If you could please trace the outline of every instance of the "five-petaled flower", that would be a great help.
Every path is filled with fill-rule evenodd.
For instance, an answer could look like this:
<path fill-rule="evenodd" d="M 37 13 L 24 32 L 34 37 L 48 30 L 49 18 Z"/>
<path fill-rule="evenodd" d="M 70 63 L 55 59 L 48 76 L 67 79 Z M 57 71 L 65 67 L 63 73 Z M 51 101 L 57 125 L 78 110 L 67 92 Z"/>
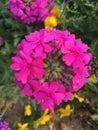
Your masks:
<path fill-rule="evenodd" d="M 39 125 L 45 125 L 49 120 L 50 122 L 51 116 L 48 112 L 50 111 L 47 109 L 46 109 L 41 117 L 35 121 L 35 123 L 34 127 L 37 128 L 38 128 Z"/>
<path fill-rule="evenodd" d="M 26 116 L 30 116 L 32 112 L 31 111 L 31 105 L 27 104 L 29 105 L 25 105 L 24 115 Z"/>
<path fill-rule="evenodd" d="M 75 93 L 74 95 L 74 99 L 75 97 L 81 104 L 84 100 L 84 98 L 79 96 L 79 95 Z"/>
<path fill-rule="evenodd" d="M 60 118 L 67 117 L 71 115 L 73 111 L 73 109 L 71 109 L 70 105 L 67 105 L 64 109 L 62 108 L 59 109 L 60 114 Z"/>

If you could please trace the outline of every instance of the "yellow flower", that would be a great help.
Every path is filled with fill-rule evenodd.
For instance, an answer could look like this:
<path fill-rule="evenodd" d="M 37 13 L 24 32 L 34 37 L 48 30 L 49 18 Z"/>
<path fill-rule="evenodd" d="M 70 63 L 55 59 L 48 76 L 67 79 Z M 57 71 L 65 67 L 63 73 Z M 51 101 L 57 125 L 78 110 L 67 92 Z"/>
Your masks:
<path fill-rule="evenodd" d="M 19 126 L 18 130 L 29 130 L 28 125 L 28 123 L 23 123 L 25 124 L 18 123 L 18 128 Z"/>
<path fill-rule="evenodd" d="M 56 21 L 57 19 L 57 24 L 60 24 L 61 23 L 61 19 L 60 12 L 57 7 L 58 6 L 54 6 L 54 7 L 51 11 L 51 13 L 54 17 L 55 15 Z"/>
<path fill-rule="evenodd" d="M 60 108 L 59 110 L 60 114 L 60 118 L 66 117 L 71 115 L 73 111 L 73 109 L 71 109 L 70 105 L 68 105 L 64 108 L 66 109 Z"/>
<path fill-rule="evenodd" d="M 48 109 L 46 109 L 44 113 L 35 123 L 35 127 L 38 128 L 39 125 L 45 125 L 51 118 L 50 114 L 47 113 L 49 112 Z"/>
<path fill-rule="evenodd" d="M 79 96 L 78 94 L 74 94 L 74 98 L 78 99 L 78 100 L 81 104 L 84 100 L 84 98 Z"/>
<path fill-rule="evenodd" d="M 48 16 L 45 20 L 44 22 L 45 28 L 49 28 L 52 29 L 57 26 L 57 21 L 55 17 L 56 16 Z"/>
<path fill-rule="evenodd" d="M 30 116 L 31 114 L 31 106 L 30 105 L 26 105 L 25 108 L 24 115 L 26 116 Z"/>
<path fill-rule="evenodd" d="M 38 123 L 42 125 L 47 124 L 45 123 L 49 121 L 51 117 L 48 113 L 48 109 L 46 109 L 43 115 L 42 114 L 42 118 L 41 116 L 37 121 Z"/>
<path fill-rule="evenodd" d="M 60 24 L 61 23 L 61 19 L 60 14 L 57 7 L 55 5 L 54 7 L 51 11 L 51 16 L 46 17 L 46 18 L 44 22 L 45 28 L 48 28 L 52 29 L 58 25 L 56 24 Z"/>
<path fill-rule="evenodd" d="M 98 82 L 97 78 L 96 77 L 94 73 L 89 79 L 91 82 L 96 83 Z"/>

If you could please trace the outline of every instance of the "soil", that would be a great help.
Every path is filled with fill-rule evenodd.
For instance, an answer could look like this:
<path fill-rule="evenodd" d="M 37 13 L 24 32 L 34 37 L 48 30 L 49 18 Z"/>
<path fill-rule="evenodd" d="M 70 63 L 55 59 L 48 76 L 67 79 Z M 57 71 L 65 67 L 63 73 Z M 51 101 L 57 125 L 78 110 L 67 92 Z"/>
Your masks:
<path fill-rule="evenodd" d="M 87 104 L 83 106 L 77 110 L 77 112 L 72 115 L 73 116 L 62 118 L 63 119 L 57 118 L 59 117 L 55 114 L 54 113 L 53 118 L 52 120 L 54 124 L 53 130 L 98 130 L 98 127 L 95 121 L 93 121 L 90 117 L 93 112 L 90 108 L 88 104 Z M 12 130 L 17 130 L 16 125 L 19 121 L 20 122 L 23 117 L 23 113 L 24 109 L 21 105 L 21 104 L 18 103 L 14 104 L 9 98 L 3 100 L 3 104 L 0 109 L 0 114 L 4 108 L 5 107 L 6 107 L 7 105 L 8 109 L 5 114 L 4 119 L 9 122 L 11 129 Z M 48 130 L 50 129 L 46 126 L 42 129 L 44 130 Z"/>

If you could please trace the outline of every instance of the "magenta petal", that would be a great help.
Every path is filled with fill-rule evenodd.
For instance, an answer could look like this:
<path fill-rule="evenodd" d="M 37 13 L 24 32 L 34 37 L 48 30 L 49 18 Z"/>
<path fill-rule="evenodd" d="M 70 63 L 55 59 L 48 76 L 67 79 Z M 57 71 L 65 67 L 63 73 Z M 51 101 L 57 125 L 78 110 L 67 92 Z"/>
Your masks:
<path fill-rule="evenodd" d="M 72 64 L 75 59 L 75 57 L 73 53 L 69 53 L 65 55 L 62 57 L 62 59 L 65 63 L 65 64 L 69 66 L 72 65 Z"/>
<path fill-rule="evenodd" d="M 24 13 L 20 8 L 17 12 L 17 16 L 22 16 Z"/>
<path fill-rule="evenodd" d="M 37 31 L 33 32 L 35 33 L 30 33 L 29 35 L 25 36 L 26 40 L 30 41 L 34 43 L 36 43 L 40 41 L 40 33 Z"/>
<path fill-rule="evenodd" d="M 42 32 L 41 30 L 42 36 L 41 42 L 43 43 L 47 43 L 53 40 L 54 38 L 54 32 L 52 36 L 52 31 L 49 29 L 44 30 L 46 31 L 42 30 Z"/>
<path fill-rule="evenodd" d="M 59 89 L 61 84 L 60 84 L 57 82 L 52 82 L 50 85 L 50 92 L 52 93 L 58 90 Z"/>
<path fill-rule="evenodd" d="M 41 103 L 41 106 L 42 110 L 50 109 L 48 110 L 52 111 L 54 110 L 54 104 L 52 99 L 48 97 L 49 98 L 46 98 L 44 102 Z"/>
<path fill-rule="evenodd" d="M 88 64 L 89 63 L 92 56 L 92 54 L 90 53 L 86 53 L 88 54 L 83 55 L 83 59 L 85 64 Z"/>
<path fill-rule="evenodd" d="M 35 59 L 37 60 L 33 60 L 32 64 L 32 68 L 34 65 L 36 67 L 43 68 L 44 67 L 44 63 L 42 59 Z"/>
<path fill-rule="evenodd" d="M 82 59 L 78 58 L 74 61 L 73 66 L 75 68 L 80 68 L 78 69 L 83 70 L 84 66 L 84 63 L 80 60 Z"/>
<path fill-rule="evenodd" d="M 39 85 L 40 87 L 40 82 L 38 80 L 34 80 L 33 81 L 32 76 L 28 78 L 28 81 L 32 89 L 37 92 L 40 88 Z"/>
<path fill-rule="evenodd" d="M 25 70 L 21 70 L 20 72 L 16 73 L 15 77 L 16 77 L 17 80 L 22 82 L 24 84 L 28 83 L 27 82 L 27 81 L 30 71 L 29 69 L 25 68 Z"/>
<path fill-rule="evenodd" d="M 53 47 L 47 44 L 43 44 L 45 52 L 49 52 L 48 53 L 52 51 Z"/>
<path fill-rule="evenodd" d="M 45 98 L 46 100 L 46 94 L 43 92 L 39 92 L 41 91 L 37 92 L 35 91 L 33 94 L 33 95 L 35 99 L 37 104 L 39 104 L 43 102 L 44 100 Z"/>
<path fill-rule="evenodd" d="M 44 76 L 45 72 L 45 71 L 46 70 L 42 69 L 36 67 L 32 67 L 32 71 L 31 69 L 32 73 L 32 75 L 36 78 L 40 79 Z"/>
<path fill-rule="evenodd" d="M 15 62 L 9 67 L 13 70 L 14 70 L 18 71 L 26 67 L 26 62 L 21 59 L 20 57 L 16 56 L 17 57 L 12 57 L 13 62 Z"/>
<path fill-rule="evenodd" d="M 53 96 L 52 97 L 54 101 L 57 105 L 61 105 L 60 104 L 64 98 L 65 97 L 63 93 L 55 93 L 51 95 Z"/>
<path fill-rule="evenodd" d="M 30 57 L 31 56 L 27 54 L 22 51 L 20 51 L 19 54 L 27 63 L 31 63 L 32 62 L 32 58 Z"/>
<path fill-rule="evenodd" d="M 47 94 L 49 94 L 49 87 L 47 82 L 45 82 L 40 86 L 40 90 L 46 93 Z"/>
<path fill-rule="evenodd" d="M 67 101 L 70 100 L 74 97 L 73 96 L 72 92 L 69 92 L 65 91 L 65 95 L 64 100 L 65 102 L 69 102 Z"/>
<path fill-rule="evenodd" d="M 77 76 L 74 76 L 72 80 L 73 84 L 73 91 L 77 91 L 84 86 L 87 81 L 86 80 L 83 76 L 75 75 Z"/>
<path fill-rule="evenodd" d="M 88 45 L 87 44 L 83 44 L 81 40 L 82 39 L 77 39 L 76 44 L 77 48 L 80 48 L 82 52 L 84 52 L 88 50 Z"/>
<path fill-rule="evenodd" d="M 65 53 L 70 53 L 71 49 L 72 51 L 74 47 L 74 42 L 73 42 L 69 39 L 67 40 L 63 43 L 61 50 L 63 54 L 64 53 L 67 54 Z"/>
<path fill-rule="evenodd" d="M 11 64 L 10 68 L 13 70 L 18 71 L 21 69 L 20 65 L 16 63 L 12 63 L 14 64 Z"/>
<path fill-rule="evenodd" d="M 27 84 L 25 85 L 24 86 L 21 90 L 20 93 L 23 94 L 27 96 L 32 96 L 32 94 L 33 94 L 31 89 L 29 85 Z"/>

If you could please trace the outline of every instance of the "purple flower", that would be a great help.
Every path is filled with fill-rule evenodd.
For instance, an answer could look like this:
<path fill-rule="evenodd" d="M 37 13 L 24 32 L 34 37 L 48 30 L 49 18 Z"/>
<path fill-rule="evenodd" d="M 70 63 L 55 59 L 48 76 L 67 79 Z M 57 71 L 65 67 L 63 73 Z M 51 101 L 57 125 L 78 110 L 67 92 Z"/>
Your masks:
<path fill-rule="evenodd" d="M 43 111 L 44 110 L 48 108 L 51 111 L 55 110 L 54 109 L 55 105 L 60 105 L 63 101 L 67 102 L 72 99 L 73 95 L 73 92 L 75 92 L 82 88 L 86 83 L 86 79 L 89 75 L 88 71 L 89 73 L 90 66 L 88 65 L 91 58 L 91 53 L 87 52 L 88 48 L 87 44 L 83 44 L 81 40 L 80 39 L 76 39 L 74 34 L 71 35 L 68 31 L 69 30 L 63 31 L 62 31 L 54 29 L 53 30 L 47 29 L 41 29 L 43 30 L 33 32 L 26 36 L 25 37 L 19 44 L 17 48 L 18 50 L 16 56 L 12 57 L 13 64 L 9 67 L 16 72 L 15 76 L 17 83 L 17 85 L 21 88 L 20 93 L 30 97 L 35 100 L 38 105 L 39 103 Z"/>
<path fill-rule="evenodd" d="M 29 63 L 28 60 L 27 62 L 25 56 L 21 55 L 24 57 L 21 58 L 18 56 L 12 58 L 12 60 L 15 62 L 9 67 L 12 67 L 10 68 L 18 72 L 16 74 L 15 76 L 17 80 L 23 82 L 21 83 L 26 84 L 29 76 L 30 75 L 33 77 L 31 78 L 36 78 L 41 79 L 45 73 L 45 72 L 44 68 L 43 70 L 44 64 L 42 59 L 35 59 L 31 61 L 33 62 Z"/>
<path fill-rule="evenodd" d="M 1 118 L 0 119 L 0 130 L 11 130 L 9 127 L 9 123 L 5 121 Z"/>
<path fill-rule="evenodd" d="M 8 6 L 14 18 L 18 21 L 25 22 L 23 23 L 29 24 L 31 23 L 44 21 L 44 20 L 47 16 L 51 15 L 50 11 L 48 11 L 52 9 L 54 0 L 43 0 L 45 1 L 41 0 L 28 1 L 24 2 L 23 0 L 9 0 Z"/>
<path fill-rule="evenodd" d="M 62 52 L 64 55 L 62 59 L 63 59 L 63 60 L 68 66 L 73 65 L 74 69 L 75 68 L 79 67 L 77 68 L 83 68 L 85 64 L 88 64 L 90 60 L 92 55 L 90 54 L 92 53 L 88 53 L 86 52 L 88 48 L 88 47 L 85 43 L 84 45 L 80 39 L 79 38 L 76 42 L 75 37 L 75 35 L 71 35 L 71 37 L 67 40 L 66 41 L 63 45 L 62 48 Z"/>
<path fill-rule="evenodd" d="M 36 90 L 33 95 L 34 95 L 35 101 L 36 99 L 37 104 L 41 104 L 42 111 L 43 110 L 47 109 L 48 108 L 51 112 L 54 108 L 54 102 L 56 105 L 60 105 L 60 103 L 64 100 L 65 94 L 64 96 L 65 89 L 63 85 L 58 83 L 59 82 L 52 82 L 49 87 L 47 82 L 44 82 L 40 87 L 39 91 L 37 88 L 37 92 Z"/>

